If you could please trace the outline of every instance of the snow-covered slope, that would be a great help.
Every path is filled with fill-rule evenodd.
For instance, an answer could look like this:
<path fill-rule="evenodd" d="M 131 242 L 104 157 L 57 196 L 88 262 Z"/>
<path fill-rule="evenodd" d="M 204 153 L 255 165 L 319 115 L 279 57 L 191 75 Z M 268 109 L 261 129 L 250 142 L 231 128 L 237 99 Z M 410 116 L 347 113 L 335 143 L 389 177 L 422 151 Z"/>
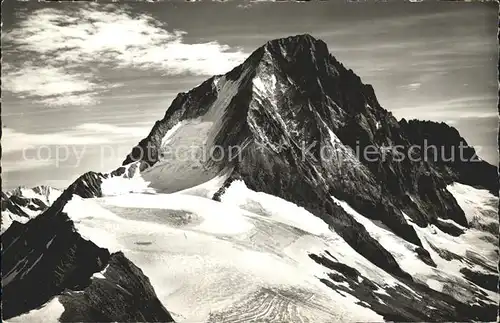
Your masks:
<path fill-rule="evenodd" d="M 21 223 L 25 223 L 43 212 L 59 197 L 62 191 L 48 186 L 39 186 L 29 189 L 22 186 L 11 191 L 1 193 L 2 214 L 1 231 L 2 233 L 9 228 L 13 221 Z"/>
<path fill-rule="evenodd" d="M 487 231 L 498 237 L 499 227 L 498 204 L 498 199 L 485 189 L 480 189 L 459 183 L 455 182 L 447 186 L 447 190 L 451 192 L 466 215 L 469 226 L 483 231 Z"/>
<path fill-rule="evenodd" d="M 320 238 L 314 243 L 315 236 L 301 230 L 296 223 L 288 224 L 282 219 L 266 218 L 234 207 L 203 198 L 178 194 L 132 195 L 83 202 L 88 203 L 98 202 L 104 209 L 112 210 L 117 217 L 106 216 L 100 219 L 78 217 L 77 230 L 102 246 L 119 248 L 145 271 L 154 285 L 163 287 L 158 293 L 160 298 L 181 321 L 218 321 L 217 317 L 242 321 L 255 319 L 284 321 L 288 314 L 294 322 L 300 319 L 312 321 L 368 321 L 381 320 L 381 316 L 354 304 L 352 299 L 341 297 L 321 284 L 314 275 L 322 275 L 322 269 L 307 257 L 307 252 L 320 249 L 324 243 Z M 115 227 L 120 227 L 120 233 L 110 241 L 101 241 L 102 232 L 111 230 Z M 307 220 L 318 221 L 313 215 L 306 214 L 302 225 L 307 226 Z M 325 234 L 333 234 L 324 223 L 318 225 Z M 336 308 L 328 308 L 331 301 L 336 301 Z M 276 198 L 276 203 L 288 204 Z"/>
<path fill-rule="evenodd" d="M 54 297 L 54 298 L 45 304 L 39 309 L 35 309 L 21 315 L 8 320 L 4 320 L 4 322 L 9 323 L 18 323 L 29 322 L 38 323 L 53 322 L 57 322 L 63 313 L 65 309 L 59 300 L 58 297 Z"/>
<path fill-rule="evenodd" d="M 295 204 L 265 193 L 252 191 L 241 181 L 233 181 L 220 197 L 221 203 L 211 199 L 211 192 L 220 189 L 229 173 L 225 172 L 216 179 L 189 190 L 171 194 L 153 193 L 133 193 L 97 198 L 85 199 L 75 196 L 65 204 L 63 210 L 75 224 L 77 233 L 112 252 L 120 251 L 148 276 L 160 300 L 179 322 L 203 321 L 208 322 L 245 322 L 256 320 L 286 322 L 310 322 L 381 321 L 398 318 L 425 321 L 448 317 L 466 317 L 456 312 L 458 307 L 467 308 L 469 318 L 479 317 L 478 308 L 495 307 L 497 294 L 472 282 L 460 269 L 464 267 L 487 275 L 488 269 L 477 264 L 447 259 L 438 252 L 431 252 L 430 257 L 438 266 L 431 266 L 415 255 L 415 246 L 398 237 L 382 224 L 365 218 L 344 202 L 333 199 L 351 214 L 386 248 L 393 254 L 402 268 L 411 274 L 416 281 L 394 276 L 374 265 L 350 246 L 322 220 Z M 435 228 L 415 227 L 425 246 L 430 242 L 440 249 L 446 247 L 467 259 L 468 252 L 457 250 L 465 244 L 473 246 L 473 241 L 467 239 L 470 229 L 460 237 L 455 239 Z M 64 311 L 56 297 L 39 309 L 9 320 L 9 322 L 23 322 L 40 320 L 43 316 L 60 317 Z M 469 250 L 482 256 L 486 266 L 492 265 L 492 255 L 478 245 Z M 93 274 L 92 281 L 96 283 L 108 279 L 109 265 L 105 268 Z M 475 210 L 474 201 L 478 200 L 469 195 L 469 206 Z M 469 299 L 477 299 L 475 304 L 467 304 Z M 71 297 L 78 297 L 78 292 L 70 292 Z M 419 298 L 419 307 L 412 303 Z M 472 257 L 470 261 L 481 259 Z"/>
<path fill-rule="evenodd" d="M 396 258 L 402 269 L 411 274 L 415 280 L 427 285 L 431 288 L 457 298 L 465 302 L 471 299 L 480 298 L 484 301 L 493 304 L 498 304 L 498 294 L 489 287 L 484 288 L 482 284 L 477 285 L 476 281 L 470 280 L 466 273 L 472 271 L 486 276 L 491 275 L 496 275 L 496 265 L 498 261 L 497 247 L 492 243 L 491 239 L 497 240 L 492 234 L 474 229 L 465 229 L 465 233 L 456 238 L 448 234 L 431 224 L 425 228 L 414 226 L 425 249 L 429 251 L 431 266 L 419 259 L 418 246 L 409 243 L 397 236 L 381 223 L 368 219 L 355 211 L 345 202 L 332 197 L 335 201 L 356 218 L 368 231 L 378 241 Z"/>
<path fill-rule="evenodd" d="M 348 244 L 323 221 L 303 208 L 275 196 L 252 191 L 241 181 L 234 181 L 225 191 L 218 202 L 206 197 L 206 190 L 198 188 L 173 194 L 141 194 L 135 193 L 91 199 L 72 198 L 63 209 L 74 222 L 78 233 L 102 247 L 114 251 L 120 250 L 148 276 L 161 301 L 179 322 L 203 321 L 210 322 L 245 322 L 257 319 L 282 322 L 312 322 L 377 321 L 397 317 L 424 321 L 453 316 L 457 306 L 467 307 L 467 301 L 474 297 L 481 306 L 495 306 L 496 294 L 467 280 L 454 262 L 449 263 L 433 251 L 430 256 L 438 267 L 431 266 L 415 255 L 416 246 L 405 241 L 380 224 L 367 219 L 353 210 L 344 202 L 336 200 L 348 212 L 353 214 L 381 244 L 394 254 L 398 263 L 417 280 L 395 277 L 371 263 Z M 443 240 L 458 247 L 465 241 L 454 240 L 444 233 L 438 232 L 434 241 Z M 411 311 L 403 309 L 405 302 L 411 303 L 415 299 L 420 299 L 421 305 Z M 427 241 L 427 230 L 416 227 L 423 241 Z M 223 181 L 204 183 L 213 191 Z M 469 306 L 470 317 L 475 317 L 477 309 Z M 463 267 L 474 269 L 473 265 L 464 262 Z M 446 286 L 455 286 L 455 293 Z M 444 247 L 436 242 L 438 248 Z"/>
<path fill-rule="evenodd" d="M 228 203 L 221 203 L 205 198 L 182 194 L 130 194 L 117 197 L 106 197 L 92 200 L 74 199 L 64 209 L 75 222 L 77 230 L 83 236 L 110 250 L 122 250 L 126 256 L 139 266 L 150 279 L 160 299 L 179 321 L 209 321 L 218 322 L 221 317 L 227 322 L 246 321 L 254 319 L 284 321 L 382 321 L 381 317 L 372 311 L 355 304 L 353 297 L 341 297 L 316 279 L 324 274 L 322 268 L 307 256 L 308 252 L 323 250 L 327 240 L 342 242 L 328 227 L 325 223 L 305 211 L 303 217 L 299 222 L 281 217 L 265 217 L 241 209 Z M 309 225 L 308 220 L 317 222 L 314 234 L 304 230 Z M 294 208 L 292 204 L 275 198 L 275 203 Z M 338 305 L 334 308 L 329 307 L 332 301 Z M 91 210 L 84 213 L 80 210 Z"/>

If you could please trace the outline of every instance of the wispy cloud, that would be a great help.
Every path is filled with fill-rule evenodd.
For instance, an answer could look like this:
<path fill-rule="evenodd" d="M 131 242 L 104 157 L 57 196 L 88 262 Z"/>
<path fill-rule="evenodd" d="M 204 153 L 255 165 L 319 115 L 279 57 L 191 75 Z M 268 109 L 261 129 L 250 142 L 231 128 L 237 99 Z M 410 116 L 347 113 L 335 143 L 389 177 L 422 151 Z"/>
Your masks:
<path fill-rule="evenodd" d="M 90 145 L 111 144 L 122 141 L 132 139 L 138 139 L 147 135 L 147 133 L 151 127 L 120 126 L 98 123 L 85 123 L 77 126 L 72 129 L 54 133 L 48 133 L 40 134 L 19 132 L 10 128 L 3 128 L 2 139 L 2 152 L 8 153 L 44 146 L 69 146 Z"/>
<path fill-rule="evenodd" d="M 18 132 L 9 128 L 4 128 L 2 132 L 2 150 L 4 153 L 8 153 L 16 151 L 21 151 L 24 149 L 43 146 L 54 145 L 84 145 L 110 143 L 109 139 L 102 136 L 98 136 L 94 134 L 76 134 L 72 131 L 54 133 L 38 134 Z"/>
<path fill-rule="evenodd" d="M 413 91 L 417 90 L 421 87 L 422 83 L 418 82 L 414 82 L 416 83 L 411 83 L 404 86 L 406 88 Z"/>
<path fill-rule="evenodd" d="M 139 127 L 121 126 L 117 126 L 108 124 L 96 123 L 86 123 L 76 127 L 76 129 L 85 131 L 86 132 L 93 132 L 102 134 L 102 133 L 106 134 L 117 135 L 125 135 L 131 137 L 142 137 L 146 136 L 151 127 Z"/>
<path fill-rule="evenodd" d="M 70 73 L 61 67 L 49 66 L 35 66 L 27 64 L 21 68 L 17 69 L 8 68 L 4 71 L 5 75 L 3 82 L 4 89 L 22 96 L 34 96 L 39 97 L 41 102 L 51 106 L 76 105 L 90 105 L 95 103 L 94 95 L 96 90 L 102 89 L 102 87 L 92 81 L 92 76 L 87 74 L 82 74 Z"/>
<path fill-rule="evenodd" d="M 494 107 L 496 104 L 496 98 L 492 97 L 476 97 L 470 96 L 472 97 L 455 98 L 457 99 L 440 100 L 433 102 L 420 104 L 409 107 L 400 108 L 393 111 L 396 116 L 401 117 L 411 115 L 415 118 L 442 120 L 454 120 L 474 118 L 498 118 L 498 114 L 496 110 L 489 107 Z"/>
<path fill-rule="evenodd" d="M 1 35 L 7 56 L 16 57 L 3 71 L 3 89 L 18 95 L 29 97 L 47 106 L 78 105 L 87 105 L 94 104 L 99 93 L 114 85 L 103 80 L 99 72 L 99 68 L 130 68 L 158 70 L 168 75 L 186 74 L 203 75 L 217 74 L 226 72 L 244 60 L 247 55 L 242 51 L 217 42 L 187 43 L 185 39 L 185 32 L 177 30 L 169 31 L 167 25 L 145 14 L 133 15 L 124 6 L 74 3 L 69 7 L 39 9 L 27 14 L 13 29 Z"/>
<path fill-rule="evenodd" d="M 19 159 L 15 160 L 15 159 L 4 158 L 2 162 L 2 170 L 4 173 L 9 172 L 17 172 L 37 169 L 49 167 L 54 166 L 55 161 L 51 159 L 47 160 L 43 159 L 34 159 L 28 158 L 21 161 Z"/>

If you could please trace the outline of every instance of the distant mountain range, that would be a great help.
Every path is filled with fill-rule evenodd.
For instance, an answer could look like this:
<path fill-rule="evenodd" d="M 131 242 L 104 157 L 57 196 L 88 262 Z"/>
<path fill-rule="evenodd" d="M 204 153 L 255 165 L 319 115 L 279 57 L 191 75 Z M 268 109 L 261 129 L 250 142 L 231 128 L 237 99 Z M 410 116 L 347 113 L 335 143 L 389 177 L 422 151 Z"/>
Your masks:
<path fill-rule="evenodd" d="M 2 193 L 2 254 L 3 318 L 9 320 L 29 320 L 52 312 L 59 321 L 157 321 L 270 322 L 395 321 L 491 321 L 497 319 L 498 207 L 498 169 L 479 158 L 456 129 L 445 124 L 415 120 L 398 120 L 377 101 L 374 89 L 335 59 L 324 42 L 305 34 L 269 41 L 227 74 L 214 76 L 187 93 L 180 93 L 146 137 L 124 157 L 123 165 L 108 173 L 86 172 L 63 192 L 45 186 Z"/>
<path fill-rule="evenodd" d="M 31 189 L 23 187 L 21 187 L 5 193 L 1 191 L 2 223 L 1 233 L 2 233 L 11 225 L 13 221 L 23 223 L 27 222 L 47 209 L 59 196 L 62 192 L 59 190 L 46 186 L 38 186 Z"/>

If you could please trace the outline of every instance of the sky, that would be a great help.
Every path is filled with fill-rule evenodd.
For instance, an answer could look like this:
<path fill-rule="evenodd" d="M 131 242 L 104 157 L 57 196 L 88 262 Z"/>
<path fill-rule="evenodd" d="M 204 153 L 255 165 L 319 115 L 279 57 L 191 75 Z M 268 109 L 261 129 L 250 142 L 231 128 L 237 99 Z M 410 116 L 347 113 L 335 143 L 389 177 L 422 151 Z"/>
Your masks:
<path fill-rule="evenodd" d="M 258 1 L 196 2 L 124 3 L 108 4 L 70 2 L 50 3 L 4 1 L 2 5 L 2 176 L 4 190 L 20 186 L 48 185 L 63 188 L 86 171 L 109 171 L 118 167 L 134 145 L 148 134 L 155 121 L 162 118 L 171 101 L 180 92 L 186 92 L 214 74 L 223 74 L 242 62 L 250 53 L 270 39 L 306 33 L 325 41 L 334 56 L 361 77 L 362 81 L 373 85 L 380 104 L 399 118 L 414 118 L 445 122 L 457 128 L 470 144 L 478 148 L 480 157 L 494 164 L 498 164 L 497 141 L 498 116 L 497 105 L 497 73 L 498 51 L 497 30 L 498 8 L 496 4 L 453 2 L 426 2 L 348 3 L 333 0 L 303 3 Z"/>

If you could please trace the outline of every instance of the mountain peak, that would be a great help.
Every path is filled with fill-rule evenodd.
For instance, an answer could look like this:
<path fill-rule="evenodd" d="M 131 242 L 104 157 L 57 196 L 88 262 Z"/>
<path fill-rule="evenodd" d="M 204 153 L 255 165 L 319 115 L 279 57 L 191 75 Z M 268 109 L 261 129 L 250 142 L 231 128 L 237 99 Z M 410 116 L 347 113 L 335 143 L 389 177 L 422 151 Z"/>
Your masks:
<path fill-rule="evenodd" d="M 303 58 L 310 57 L 329 57 L 329 52 L 326 44 L 321 40 L 315 38 L 309 34 L 300 34 L 297 35 L 280 38 L 268 41 L 263 47 L 268 52 L 275 55 L 291 59 L 294 61 L 299 61 Z"/>
<path fill-rule="evenodd" d="M 320 41 L 311 35 L 306 33 L 307 34 L 300 34 L 269 40 L 266 44 L 266 46 L 271 46 L 278 43 L 285 44 L 307 44 L 312 45 Z"/>

